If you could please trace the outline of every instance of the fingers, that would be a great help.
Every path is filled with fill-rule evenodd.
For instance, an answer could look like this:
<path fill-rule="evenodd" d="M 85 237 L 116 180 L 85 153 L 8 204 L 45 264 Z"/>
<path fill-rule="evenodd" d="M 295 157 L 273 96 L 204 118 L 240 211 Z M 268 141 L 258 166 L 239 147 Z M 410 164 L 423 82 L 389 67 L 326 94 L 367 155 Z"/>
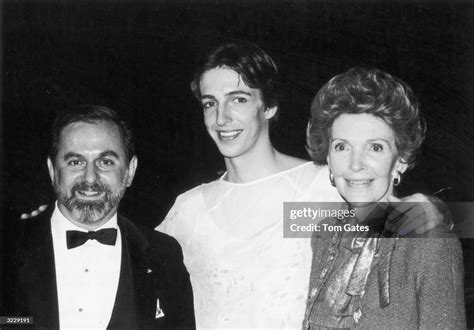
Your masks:
<path fill-rule="evenodd" d="M 404 202 L 391 204 L 394 209 L 388 216 L 388 221 L 385 226 L 386 229 L 396 233 L 401 236 L 405 236 L 409 234 L 422 234 L 436 227 L 445 221 L 449 222 L 449 211 L 446 215 L 445 205 L 442 203 L 437 203 L 438 200 L 430 200 L 427 196 L 420 194 L 416 194 L 403 199 L 401 200 Z"/>
<path fill-rule="evenodd" d="M 435 227 L 438 223 L 432 220 L 430 216 L 426 214 L 425 210 L 420 203 L 406 203 L 397 203 L 393 205 L 394 209 L 388 216 L 388 221 L 386 224 L 386 228 L 395 233 L 401 236 L 405 236 L 411 233 L 422 233 Z"/>
<path fill-rule="evenodd" d="M 428 221 L 426 222 L 425 222 L 415 230 L 416 234 L 421 234 L 426 232 L 430 230 L 435 228 L 438 224 L 437 222 L 433 221 Z"/>
<path fill-rule="evenodd" d="M 40 206 L 35 210 L 30 213 L 22 213 L 20 217 L 20 219 L 28 219 L 36 216 L 42 213 L 48 206 L 47 204 L 44 204 Z"/>
<path fill-rule="evenodd" d="M 403 214 L 397 214 L 399 215 L 390 221 L 386 221 L 384 230 L 390 232 L 395 233 L 399 236 L 405 236 L 410 233 L 416 230 L 420 225 L 419 221 L 415 221 L 411 218 Z"/>
<path fill-rule="evenodd" d="M 394 221 L 400 217 L 402 215 L 416 216 L 423 213 L 424 212 L 420 210 L 415 206 L 418 204 L 408 203 L 398 202 L 390 205 L 394 208 L 393 209 L 389 214 L 388 217 L 388 221 Z"/>
<path fill-rule="evenodd" d="M 398 223 L 395 232 L 396 232 L 401 236 L 405 236 L 410 233 L 414 232 L 420 225 L 418 219 L 416 219 L 408 217 L 402 217 Z"/>

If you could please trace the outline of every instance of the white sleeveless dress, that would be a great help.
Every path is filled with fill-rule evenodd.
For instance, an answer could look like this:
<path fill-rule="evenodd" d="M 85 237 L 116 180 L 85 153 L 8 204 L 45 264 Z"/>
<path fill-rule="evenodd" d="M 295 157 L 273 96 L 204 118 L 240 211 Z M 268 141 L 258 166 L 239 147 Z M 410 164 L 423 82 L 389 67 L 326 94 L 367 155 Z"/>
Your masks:
<path fill-rule="evenodd" d="M 311 263 L 311 253 L 310 239 L 298 238 L 283 238 L 283 202 L 304 201 L 341 201 L 337 191 L 330 185 L 328 167 L 319 167 L 309 162 L 293 168 L 249 183 L 231 183 L 221 179 L 199 186 L 180 195 L 165 219 L 156 229 L 177 238 L 183 250 L 184 261 L 190 275 L 193 288 L 197 328 L 301 328 L 305 309 Z"/>

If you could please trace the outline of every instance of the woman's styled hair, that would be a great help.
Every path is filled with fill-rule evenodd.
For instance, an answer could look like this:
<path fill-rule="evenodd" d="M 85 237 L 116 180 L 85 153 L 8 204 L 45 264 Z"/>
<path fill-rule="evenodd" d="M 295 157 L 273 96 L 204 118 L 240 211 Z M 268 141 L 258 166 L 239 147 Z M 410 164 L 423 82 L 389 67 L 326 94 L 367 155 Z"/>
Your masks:
<path fill-rule="evenodd" d="M 399 79 L 385 72 L 376 69 L 352 68 L 345 73 L 335 76 L 318 91 L 311 105 L 311 117 L 308 124 L 307 133 L 307 149 L 314 162 L 321 165 L 326 164 L 331 136 L 331 128 L 336 118 L 343 114 L 370 114 L 384 121 L 394 132 L 396 148 L 401 161 L 410 168 L 414 166 L 417 153 L 424 138 L 426 127 L 425 122 L 419 110 L 419 104 L 410 87 Z"/>
<path fill-rule="evenodd" d="M 228 68 L 236 72 L 240 75 L 247 86 L 258 89 L 261 91 L 263 101 L 265 106 L 270 108 L 278 105 L 277 97 L 278 93 L 277 88 L 279 76 L 277 67 L 272 58 L 258 46 L 252 43 L 230 43 L 219 46 L 204 58 L 202 63 L 197 70 L 191 83 L 191 90 L 199 101 L 201 96 L 200 89 L 200 82 L 203 74 L 207 71 L 216 68 Z"/>

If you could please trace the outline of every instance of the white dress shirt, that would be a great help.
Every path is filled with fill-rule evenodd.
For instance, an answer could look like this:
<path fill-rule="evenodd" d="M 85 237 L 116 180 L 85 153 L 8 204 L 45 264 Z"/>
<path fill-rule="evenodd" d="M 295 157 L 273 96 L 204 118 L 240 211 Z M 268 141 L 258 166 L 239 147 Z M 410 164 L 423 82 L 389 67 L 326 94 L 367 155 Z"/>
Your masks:
<path fill-rule="evenodd" d="M 51 223 L 54 252 L 58 298 L 59 322 L 61 329 L 79 328 L 88 329 L 105 329 L 111 318 L 117 291 L 121 265 L 121 252 L 122 248 L 120 231 L 117 224 L 117 213 L 101 227 L 96 229 L 117 228 L 117 239 L 114 246 L 102 244 L 95 240 L 89 240 L 81 246 L 71 249 L 67 249 L 66 231 L 73 230 L 86 232 L 88 231 L 77 226 L 65 218 L 56 205 L 51 219 Z"/>

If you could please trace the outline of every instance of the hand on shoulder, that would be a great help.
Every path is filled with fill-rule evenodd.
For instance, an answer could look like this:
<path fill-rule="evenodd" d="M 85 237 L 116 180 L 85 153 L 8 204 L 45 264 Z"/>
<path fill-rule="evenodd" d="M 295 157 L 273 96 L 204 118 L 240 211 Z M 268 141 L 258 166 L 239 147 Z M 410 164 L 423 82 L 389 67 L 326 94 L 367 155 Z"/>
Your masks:
<path fill-rule="evenodd" d="M 452 230 L 453 224 L 451 215 L 446 205 L 438 198 L 434 196 L 426 195 L 418 193 L 400 199 L 393 196 L 389 196 L 389 201 L 395 209 L 389 215 L 386 225 L 386 229 L 403 237 L 409 234 L 422 234 L 439 226 L 447 231 Z"/>
<path fill-rule="evenodd" d="M 20 219 L 27 219 L 32 218 L 40 214 L 45 211 L 48 206 L 49 205 L 46 204 L 39 206 L 37 209 L 32 211 L 33 212 L 27 213 L 22 213 L 20 217 Z"/>

